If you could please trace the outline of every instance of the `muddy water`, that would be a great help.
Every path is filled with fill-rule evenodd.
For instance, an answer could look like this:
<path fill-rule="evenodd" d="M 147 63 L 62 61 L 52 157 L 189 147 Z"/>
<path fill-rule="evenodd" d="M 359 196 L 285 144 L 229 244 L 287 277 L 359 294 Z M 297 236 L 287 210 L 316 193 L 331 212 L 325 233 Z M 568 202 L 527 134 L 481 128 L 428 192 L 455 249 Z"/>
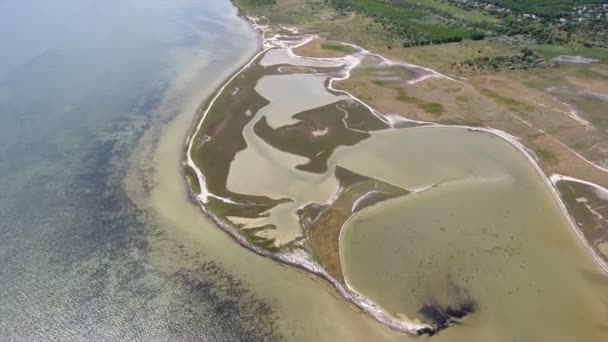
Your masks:
<path fill-rule="evenodd" d="M 562 180 L 557 183 L 557 187 L 568 206 L 568 210 L 593 249 L 594 249 L 600 258 L 608 262 L 608 193 L 605 189 L 574 181 Z"/>
<path fill-rule="evenodd" d="M 270 101 L 270 104 L 259 112 L 259 116 L 265 115 L 269 125 L 274 128 L 298 122 L 299 121 L 290 117 L 294 114 L 335 102 L 346 97 L 344 96 L 336 96 L 330 93 L 325 89 L 324 84 L 326 77 L 322 76 L 302 74 L 293 74 L 291 75 L 275 75 L 263 77 L 256 86 L 256 91 L 265 98 Z M 306 93 L 306 97 L 301 95 Z"/>
<path fill-rule="evenodd" d="M 346 150 L 336 157 L 336 163 L 362 174 L 373 174 L 378 178 L 409 189 L 431 188 L 365 211 L 348 222 L 343 232 L 341 248 L 345 274 L 353 287 L 374 300 L 395 315 L 428 320 L 423 311 L 430 306 L 455 308 L 464 303 L 473 303 L 476 310 L 462 321 L 466 326 L 452 327 L 440 334 L 446 336 L 467 330 L 471 341 L 493 336 L 493 340 L 560 341 L 586 340 L 599 341 L 606 336 L 608 285 L 606 278 L 598 274 L 591 258 L 577 240 L 547 187 L 523 155 L 504 141 L 488 134 L 453 128 L 417 128 L 379 134 L 354 150 Z"/>
<path fill-rule="evenodd" d="M 308 159 L 275 149 L 257 136 L 252 128 L 263 115 L 272 127 L 278 127 L 291 124 L 299 121 L 290 117 L 294 114 L 336 102 L 345 97 L 332 95 L 323 87 L 326 77 L 302 74 L 275 75 L 263 77 L 256 86 L 256 91 L 271 103 L 260 110 L 252 120 L 244 127 L 243 134 L 248 147 L 237 154 L 231 165 L 227 183 L 228 190 L 238 193 L 264 195 L 274 198 L 288 198 L 292 201 L 278 206 L 269 211 L 270 216 L 257 219 L 248 219 L 232 218 L 233 222 L 243 224 L 247 227 L 257 227 L 267 224 L 275 225 L 277 229 L 270 232 L 262 232 L 258 235 L 275 238 L 278 245 L 291 241 L 302 234 L 296 213 L 297 209 L 310 203 L 327 203 L 338 187 L 337 181 L 332 174 L 315 174 L 295 170 L 296 165 L 308 163 Z"/>

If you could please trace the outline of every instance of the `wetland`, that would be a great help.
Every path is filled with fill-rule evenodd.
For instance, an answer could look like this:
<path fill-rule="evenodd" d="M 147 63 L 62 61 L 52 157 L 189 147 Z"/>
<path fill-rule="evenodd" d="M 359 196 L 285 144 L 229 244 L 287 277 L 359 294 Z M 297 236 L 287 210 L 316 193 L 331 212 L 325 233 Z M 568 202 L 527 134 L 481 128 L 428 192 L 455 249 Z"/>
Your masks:
<path fill-rule="evenodd" d="M 498 329 L 516 329 L 528 340 L 566 340 L 577 336 L 599 341 L 606 332 L 606 277 L 602 274 L 604 245 L 600 236 L 595 244 L 576 227 L 560 194 L 539 164 L 537 156 L 512 135 L 501 130 L 467 125 L 456 121 L 434 122 L 423 115 L 437 119 L 446 111 L 441 103 L 410 96 L 412 89 L 424 90 L 436 83 L 462 87 L 462 81 L 429 68 L 387 58 L 352 44 L 330 41 L 252 17 L 248 18 L 262 36 L 261 51 L 239 70 L 201 107 L 185 145 L 184 171 L 193 198 L 217 225 L 244 246 L 256 253 L 312 273 L 330 282 L 340 295 L 384 325 L 396 331 L 450 338 L 468 336 L 474 340 L 492 336 L 499 341 Z M 358 75 L 372 79 L 374 87 L 397 89 L 396 102 L 412 104 L 421 114 L 409 116 L 404 112 L 379 110 L 365 100 L 384 96 L 380 89 L 377 97 L 367 91 L 368 83 L 352 84 L 351 79 L 359 80 Z M 597 320 L 571 322 L 573 312 L 593 312 Z M 544 312 L 542 323 L 537 320 L 539 309 Z M 502 100 L 514 107 L 521 102 Z"/>

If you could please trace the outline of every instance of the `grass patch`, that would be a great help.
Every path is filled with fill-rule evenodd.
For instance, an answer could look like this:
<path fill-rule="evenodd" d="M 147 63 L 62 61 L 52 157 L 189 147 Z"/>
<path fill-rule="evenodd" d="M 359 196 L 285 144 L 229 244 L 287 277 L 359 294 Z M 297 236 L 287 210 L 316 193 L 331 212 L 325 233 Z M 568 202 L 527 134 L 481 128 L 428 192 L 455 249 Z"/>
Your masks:
<path fill-rule="evenodd" d="M 553 165 L 551 166 L 558 164 L 559 160 L 555 153 L 552 152 L 552 151 L 540 148 L 535 148 L 535 152 L 542 162 L 546 163 L 548 165 Z"/>
<path fill-rule="evenodd" d="M 230 210 L 229 205 L 213 197 L 209 197 L 206 202 L 205 205 L 208 210 L 214 214 L 221 217 L 225 217 Z"/>
<path fill-rule="evenodd" d="M 240 233 L 252 244 L 273 253 L 279 252 L 281 249 L 280 247 L 275 245 L 275 238 L 267 238 L 256 235 L 258 232 L 269 229 L 276 229 L 277 226 L 271 225 L 261 227 L 241 229 Z"/>
<path fill-rule="evenodd" d="M 436 45 L 412 47 L 395 51 L 402 53 L 398 56 L 414 63 L 432 67 L 437 69 L 448 70 L 451 72 L 459 70 L 453 66 L 458 65 L 467 60 L 471 60 L 487 56 L 489 57 L 509 55 L 517 53 L 517 50 L 511 46 L 495 40 L 489 39 L 482 41 L 469 41 Z"/>
<path fill-rule="evenodd" d="M 398 95 L 397 95 L 395 99 L 401 102 L 412 104 L 416 104 L 416 105 L 424 103 L 424 101 L 418 98 L 411 96 L 407 95 L 404 91 L 400 91 Z"/>
<path fill-rule="evenodd" d="M 468 103 L 470 99 L 465 95 L 459 95 L 456 97 L 456 101 L 460 103 Z"/>
<path fill-rule="evenodd" d="M 439 103 L 431 102 L 426 102 L 422 99 L 410 96 L 402 90 L 400 90 L 398 95 L 396 96 L 396 100 L 404 103 L 413 104 L 424 111 L 430 114 L 438 116 L 444 113 L 445 109 L 443 105 Z"/>
<path fill-rule="evenodd" d="M 576 46 L 572 46 L 552 45 L 544 44 L 542 45 L 535 45 L 528 47 L 532 50 L 546 57 L 556 57 L 560 55 L 576 55 L 584 57 L 597 59 L 602 62 L 608 63 L 608 50 L 607 48 Z"/>
<path fill-rule="evenodd" d="M 388 86 L 387 85 L 387 82 L 383 80 L 372 80 L 371 83 L 377 86 L 384 87 Z"/>
<path fill-rule="evenodd" d="M 332 206 L 324 211 L 316 221 L 311 230 L 310 239 L 315 259 L 336 279 L 342 282 L 344 281 L 343 272 L 339 255 L 339 236 L 343 225 L 351 214 L 348 209 Z"/>
<path fill-rule="evenodd" d="M 506 96 L 501 95 L 489 89 L 482 89 L 480 92 L 484 95 L 493 99 L 496 103 L 501 104 L 507 106 L 511 110 L 520 112 L 525 111 L 532 111 L 534 108 L 527 104 Z"/>
<path fill-rule="evenodd" d="M 435 44 L 448 42 L 459 41 L 470 36 L 471 30 L 467 25 L 448 20 L 445 16 L 441 16 L 438 10 L 413 3 L 403 2 L 387 2 L 375 0 L 363 0 L 339 1 L 335 0 L 329 2 L 340 11 L 345 9 L 373 19 L 382 26 L 384 37 L 394 41 L 401 41 L 404 46 L 409 46 Z"/>
<path fill-rule="evenodd" d="M 186 165 L 185 165 L 183 171 L 184 169 L 184 174 L 188 181 L 191 191 L 195 194 L 199 194 L 201 191 L 200 185 L 197 177 L 195 172 L 190 166 Z"/>
<path fill-rule="evenodd" d="M 477 10 L 467 10 L 460 8 L 435 0 L 426 0 L 422 1 L 416 0 L 404 0 L 403 2 L 412 4 L 423 7 L 426 7 L 445 13 L 461 19 L 476 23 L 487 22 L 495 23 L 499 22 L 499 19 L 485 14 Z"/>
<path fill-rule="evenodd" d="M 356 52 L 356 51 L 353 47 L 345 45 L 339 44 L 327 43 L 323 43 L 322 45 L 321 43 L 321 48 L 325 50 L 333 51 L 342 53 L 346 55 L 352 54 Z"/>
<path fill-rule="evenodd" d="M 445 112 L 445 109 L 443 105 L 439 103 L 421 103 L 423 104 L 419 104 L 419 107 L 428 113 L 431 114 L 439 116 Z"/>
<path fill-rule="evenodd" d="M 262 15 L 274 23 L 279 23 L 292 25 L 310 22 L 314 22 L 319 5 L 308 0 L 275 0 L 274 3 L 262 4 L 257 3 L 261 0 L 233 0 L 243 15 L 250 14 L 262 16 Z"/>

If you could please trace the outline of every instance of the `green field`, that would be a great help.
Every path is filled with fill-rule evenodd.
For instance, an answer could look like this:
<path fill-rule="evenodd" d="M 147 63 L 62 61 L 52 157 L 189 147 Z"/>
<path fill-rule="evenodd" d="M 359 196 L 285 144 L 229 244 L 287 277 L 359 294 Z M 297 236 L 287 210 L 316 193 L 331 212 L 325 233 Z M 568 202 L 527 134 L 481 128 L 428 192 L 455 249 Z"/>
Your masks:
<path fill-rule="evenodd" d="M 582 46 L 567 46 L 553 45 L 543 44 L 541 45 L 536 45 L 531 48 L 541 54 L 548 57 L 555 57 L 561 55 L 573 55 L 596 59 L 602 62 L 608 62 L 608 49 L 604 48 L 590 48 Z"/>
<path fill-rule="evenodd" d="M 445 3 L 437 0 L 426 0 L 422 1 L 410 0 L 403 0 L 404 3 L 408 3 L 413 5 L 417 5 L 422 7 L 426 7 L 440 11 L 464 20 L 481 23 L 482 22 L 499 22 L 499 18 L 485 14 L 478 10 L 467 10 L 454 6 Z"/>
<path fill-rule="evenodd" d="M 327 50 L 334 51 L 342 53 L 346 55 L 356 52 L 356 50 L 350 46 L 338 44 L 324 43 L 320 45 L 322 49 Z"/>
<path fill-rule="evenodd" d="M 353 12 L 367 16 L 382 24 L 385 31 L 403 40 L 404 46 L 411 46 L 444 43 L 458 41 L 469 38 L 482 40 L 486 35 L 523 37 L 527 40 L 539 43 L 561 44 L 572 43 L 608 47 L 608 21 L 606 17 L 608 11 L 600 0 L 583 1 L 565 0 L 546 0 L 540 1 L 508 0 L 465 2 L 453 0 L 329 0 L 330 4 L 342 13 Z"/>

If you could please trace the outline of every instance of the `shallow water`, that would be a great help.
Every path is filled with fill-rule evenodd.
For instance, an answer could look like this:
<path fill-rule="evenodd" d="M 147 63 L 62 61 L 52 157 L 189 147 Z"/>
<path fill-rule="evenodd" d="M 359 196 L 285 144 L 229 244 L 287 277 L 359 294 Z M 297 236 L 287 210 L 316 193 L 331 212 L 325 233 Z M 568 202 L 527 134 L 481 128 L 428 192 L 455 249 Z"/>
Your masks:
<path fill-rule="evenodd" d="M 0 56 L 0 202 L 0 334 L 7 340 L 88 340 L 329 341 L 409 341 L 417 339 L 392 332 L 350 306 L 323 281 L 250 253 L 205 219 L 198 208 L 189 201 L 180 168 L 184 138 L 199 102 L 254 51 L 256 40 L 244 22 L 240 21 L 228 1 L 218 0 L 201 1 L 131 0 L 118 2 L 64 1 L 57 3 L 7 1 L 0 3 L 0 13 L 6 14 L 0 22 L 0 42 L 5 48 Z M 479 320 L 479 324 L 450 328 L 432 339 L 498 341 L 513 326 Z M 603 280 L 590 269 L 580 278 L 592 284 Z M 602 313 L 584 312 L 600 318 Z M 588 296 L 597 295 L 594 287 Z"/>
<path fill-rule="evenodd" d="M 255 46 L 255 38 L 227 1 L 153 0 L 101 1 L 0 1 L 0 46 L 0 277 L 0 334 L 4 340 L 201 340 L 255 340 L 261 336 L 274 334 L 272 321 L 267 318 L 262 326 L 258 320 L 272 316 L 272 309 L 211 257 L 199 257 L 196 271 L 189 272 L 181 266 L 184 253 L 162 236 L 161 221 L 152 219 L 146 209 L 135 206 L 129 198 L 123 182 L 130 156 L 142 134 L 172 117 L 187 97 L 194 96 L 199 104 L 207 86 L 213 86 L 236 66 Z M 158 252 L 168 256 L 163 267 L 152 257 Z M 152 170 L 139 168 L 139 178 L 149 174 Z M 180 204 L 188 205 L 185 196 Z"/>
<path fill-rule="evenodd" d="M 365 211 L 348 222 L 342 233 L 341 250 L 345 275 L 352 286 L 397 316 L 427 320 L 420 310 L 426 305 L 457 308 L 461 303 L 474 303 L 477 310 L 462 322 L 475 328 L 500 329 L 500 340 L 515 338 L 526 340 L 600 340 L 606 332 L 605 320 L 608 316 L 606 301 L 607 279 L 597 273 L 595 263 L 576 238 L 547 187 L 524 156 L 502 139 L 483 133 L 453 128 L 417 128 L 378 134 L 355 150 L 346 150 L 336 157 L 336 163 L 364 175 L 372 174 L 380 179 L 411 189 L 433 188 L 406 196 Z M 589 319 L 578 319 L 579 315 L 586 315 Z"/>
<path fill-rule="evenodd" d="M 296 213 L 297 209 L 310 203 L 323 203 L 328 202 L 338 186 L 337 180 L 330 174 L 314 174 L 296 170 L 296 165 L 308 163 L 308 159 L 275 149 L 255 134 L 253 127 L 263 115 L 272 127 L 279 127 L 300 121 L 291 117 L 292 115 L 338 101 L 345 97 L 332 95 L 323 87 L 326 77 L 301 74 L 264 76 L 256 85 L 256 91 L 271 103 L 262 108 L 242 130 L 247 146 L 245 150 L 239 152 L 231 164 L 226 186 L 231 192 L 268 196 L 272 198 L 288 198 L 293 201 L 276 206 L 269 211 L 270 216 L 256 219 L 241 219 L 236 217 L 230 218 L 233 222 L 242 224 L 246 227 L 257 227 L 267 224 L 274 224 L 277 228 L 271 232 L 263 232 L 258 235 L 275 238 L 278 245 L 291 241 L 302 234 Z"/>
<path fill-rule="evenodd" d="M 299 122 L 291 116 L 300 112 L 333 103 L 346 98 L 345 96 L 337 96 L 330 93 L 325 89 L 324 84 L 326 80 L 325 76 L 302 74 L 294 74 L 290 75 L 273 75 L 264 77 L 259 80 L 256 86 L 255 91 L 271 102 L 258 113 L 259 116 L 265 116 L 270 126 L 274 128 Z"/>
<path fill-rule="evenodd" d="M 557 188 L 568 205 L 568 209 L 574 220 L 592 248 L 597 252 L 599 258 L 608 261 L 608 191 L 577 182 L 563 180 L 557 183 Z"/>

